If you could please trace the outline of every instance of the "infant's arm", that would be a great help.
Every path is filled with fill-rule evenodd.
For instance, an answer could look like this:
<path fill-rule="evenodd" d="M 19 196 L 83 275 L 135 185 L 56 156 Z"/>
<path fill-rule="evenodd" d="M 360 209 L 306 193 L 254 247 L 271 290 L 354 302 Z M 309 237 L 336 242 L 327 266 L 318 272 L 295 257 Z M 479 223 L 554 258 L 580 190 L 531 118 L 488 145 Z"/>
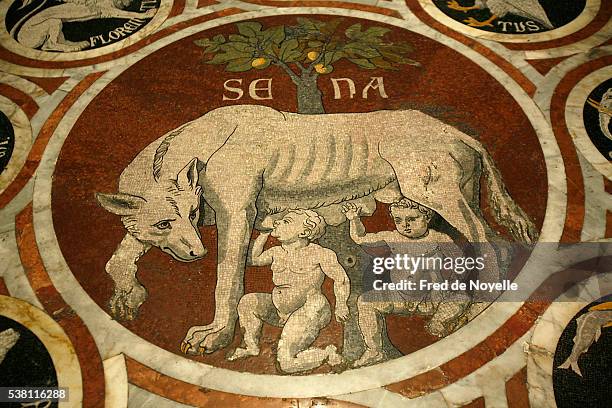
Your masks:
<path fill-rule="evenodd" d="M 276 247 L 273 247 L 265 251 L 263 251 L 264 246 L 271 232 L 267 232 L 265 233 L 261 233 L 255 240 L 251 248 L 248 253 L 247 264 L 255 266 L 260 266 L 271 265 L 273 260 L 273 255 Z"/>
<path fill-rule="evenodd" d="M 339 321 L 345 320 L 348 316 L 348 311 L 347 302 L 350 292 L 350 281 L 344 269 L 339 262 L 337 258 L 336 253 L 328 249 L 321 247 L 319 251 L 321 270 L 334 281 L 334 293 L 336 300 L 336 315 Z"/>
<path fill-rule="evenodd" d="M 365 228 L 359 217 L 357 217 L 349 221 L 349 230 L 351 239 L 358 245 L 373 246 L 382 246 L 388 243 L 385 241 L 386 234 L 382 233 L 366 233 Z"/>

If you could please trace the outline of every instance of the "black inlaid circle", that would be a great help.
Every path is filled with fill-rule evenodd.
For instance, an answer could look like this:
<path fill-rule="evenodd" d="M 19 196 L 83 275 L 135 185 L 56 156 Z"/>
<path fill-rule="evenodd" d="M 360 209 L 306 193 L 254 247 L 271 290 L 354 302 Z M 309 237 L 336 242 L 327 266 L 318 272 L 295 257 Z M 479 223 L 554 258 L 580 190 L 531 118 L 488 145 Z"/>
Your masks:
<path fill-rule="evenodd" d="M 9 8 L 5 20 L 6 29 L 13 38 L 19 42 L 19 34 L 29 20 L 36 19 L 36 25 L 40 27 L 52 27 L 60 22 L 59 27 L 64 39 L 75 43 L 89 40 L 90 44 L 85 50 L 100 48 L 125 39 L 140 30 L 151 21 L 151 17 L 140 15 L 131 17 L 127 16 L 120 18 L 100 18 L 100 11 L 96 9 L 98 3 L 89 1 L 82 4 L 57 0 L 36 0 L 29 2 L 22 0 L 15 0 Z M 114 8 L 125 11 L 142 13 L 149 9 L 159 9 L 161 0 L 113 0 Z M 73 4 L 81 10 L 79 14 L 88 14 L 82 11 L 85 8 L 91 9 L 91 17 L 71 19 L 66 13 L 70 14 L 70 10 L 65 11 L 58 7 L 67 8 L 69 4 Z M 40 44 L 32 47 L 40 50 L 44 48 Z M 46 49 L 44 51 L 57 52 L 57 50 Z M 43 12 L 49 14 L 46 17 Z"/>
<path fill-rule="evenodd" d="M 451 18 L 465 25 L 474 19 L 476 24 L 491 21 L 486 25 L 474 27 L 481 30 L 503 34 L 533 34 L 552 30 L 564 26 L 578 17 L 585 8 L 586 0 L 516 0 L 512 1 L 490 0 L 458 0 L 454 2 L 447 0 L 433 0 L 434 4 L 445 14 Z M 496 16 L 495 11 L 500 9 L 496 4 L 503 3 L 502 10 L 508 9 L 512 11 Z"/>
<path fill-rule="evenodd" d="M 17 322 L 4 316 L 0 316 L 0 334 L 5 333 L 3 337 L 14 336 L 15 331 L 19 336 L 13 346 L 9 349 L 0 365 L 0 387 L 57 387 L 58 383 L 55 368 L 50 355 L 43 344 L 29 329 Z M 2 407 L 22 407 L 21 403 L 1 403 Z M 57 407 L 57 401 L 48 406 Z M 11 333 L 6 331 L 12 329 Z"/>
<path fill-rule="evenodd" d="M 9 119 L 4 113 L 0 111 L 0 174 L 6 169 L 11 158 L 14 149 L 15 139 L 13 127 Z"/>
<path fill-rule="evenodd" d="M 610 385 L 612 380 L 612 327 L 602 327 L 599 339 L 595 341 L 589 325 L 581 325 L 582 333 L 575 342 L 576 332 L 578 324 L 576 319 L 589 312 L 590 308 L 599 304 L 612 301 L 612 296 L 608 296 L 592 303 L 576 314 L 564 330 L 558 342 L 554 358 L 553 384 L 557 408 L 609 407 L 612 400 L 612 389 Z M 569 358 L 573 351 L 580 356 L 576 359 L 582 376 L 570 369 L 559 367 Z M 593 340 L 583 353 L 580 352 Z"/>
<path fill-rule="evenodd" d="M 608 79 L 593 90 L 590 94 L 584 107 L 583 113 L 584 125 L 590 139 L 599 152 L 609 161 L 612 161 L 612 79 Z"/>

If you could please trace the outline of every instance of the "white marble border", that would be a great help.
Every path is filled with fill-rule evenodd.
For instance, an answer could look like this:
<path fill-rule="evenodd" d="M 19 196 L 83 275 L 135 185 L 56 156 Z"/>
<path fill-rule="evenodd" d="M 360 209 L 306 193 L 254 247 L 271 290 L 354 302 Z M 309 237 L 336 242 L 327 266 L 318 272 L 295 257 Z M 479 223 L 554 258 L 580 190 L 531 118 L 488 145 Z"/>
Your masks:
<path fill-rule="evenodd" d="M 42 51 L 23 46 L 13 38 L 10 35 L 6 28 L 5 18 L 9 9 L 13 2 L 5 1 L 0 4 L 0 16 L 4 16 L 0 30 L 0 45 L 14 53 L 31 59 L 47 61 L 72 61 L 97 57 L 114 52 L 129 46 L 137 42 L 146 37 L 160 27 L 167 18 L 172 8 L 173 0 L 161 0 L 159 8 L 152 19 L 141 29 L 132 35 L 125 38 L 110 45 L 94 49 L 67 53 Z"/>
<path fill-rule="evenodd" d="M 0 109 L 6 116 L 9 120 L 13 128 L 14 136 L 14 146 L 12 154 L 6 167 L 0 174 L 0 194 L 6 189 L 19 173 L 25 162 L 32 145 L 32 132 L 30 122 L 27 116 L 19 106 L 9 99 L 0 94 Z"/>
<path fill-rule="evenodd" d="M 535 326 L 531 340 L 528 346 L 527 373 L 527 379 L 529 394 L 530 406 L 541 408 L 556 408 L 555 398 L 552 380 L 554 357 L 558 341 L 566 326 L 578 312 L 589 304 L 607 294 L 602 292 L 602 288 L 612 288 L 612 272 L 604 275 L 594 276 L 583 282 L 578 286 L 579 296 L 573 294 L 568 297 L 565 293 L 557 299 L 538 320 Z M 569 302 L 568 299 L 580 299 L 576 302 Z"/>
<path fill-rule="evenodd" d="M 34 205 L 34 222 L 38 246 L 46 268 L 54 284 L 68 303 L 78 312 L 94 336 L 103 356 L 122 352 L 162 373 L 189 383 L 223 391 L 258 396 L 287 397 L 306 397 L 343 394 L 375 388 L 417 375 L 452 359 L 473 347 L 491 334 L 520 308 L 520 303 L 497 302 L 456 333 L 412 354 L 374 366 L 337 374 L 314 375 L 299 377 L 242 373 L 214 367 L 175 355 L 143 340 L 112 319 L 85 292 L 71 273 L 62 255 L 54 233 L 50 203 L 52 174 L 61 148 L 72 127 L 89 102 L 111 81 L 129 65 L 114 68 L 103 76 L 82 95 L 80 100 L 64 117 L 50 141 L 40 166 L 35 184 Z M 394 18 L 351 10 L 331 10 L 327 8 L 288 8 L 284 9 L 270 9 L 221 18 L 194 26 L 164 38 L 142 49 L 133 62 L 168 44 L 195 33 L 223 24 L 257 17 L 311 13 L 361 17 L 407 29 L 443 43 L 471 59 L 508 88 L 508 92 L 515 98 L 535 128 L 545 157 L 549 188 L 547 210 L 541 237 L 542 241 L 557 242 L 562 233 L 566 199 L 563 162 L 550 127 L 529 96 L 502 70 L 492 65 L 489 60 L 470 48 L 424 25 L 416 26 Z M 554 264 L 547 268 L 539 264 L 537 250 L 521 273 L 521 278 L 541 282 L 552 272 L 558 270 Z"/>
<path fill-rule="evenodd" d="M 128 408 L 128 379 L 127 368 L 124 355 L 120 353 L 119 355 L 109 358 L 103 361 L 104 374 L 105 380 L 105 399 L 104 408 Z"/>
<path fill-rule="evenodd" d="M 61 327 L 46 313 L 24 301 L 18 299 L 0 295 L 0 314 L 21 324 L 30 330 L 44 345 L 52 359 L 55 369 L 59 387 L 67 387 L 69 391 L 69 401 L 59 403 L 59 408 L 76 408 L 80 407 L 83 399 L 82 390 L 81 370 L 76 353 L 71 342 Z"/>
<path fill-rule="evenodd" d="M 516 43 L 527 43 L 549 41 L 565 37 L 587 26 L 594 18 L 597 14 L 601 5 L 601 0 L 586 0 L 585 7 L 581 14 L 569 23 L 561 27 L 545 32 L 529 34 L 503 34 L 481 30 L 477 28 L 471 27 L 451 18 L 442 11 L 430 0 L 419 0 L 421 7 L 433 18 L 437 21 L 454 30 L 462 33 L 468 36 L 473 37 L 501 42 Z"/>
<path fill-rule="evenodd" d="M 575 144 L 591 165 L 607 178 L 612 180 L 612 163 L 605 157 L 601 154 L 592 142 L 586 130 L 584 123 L 583 112 L 585 105 L 590 93 L 599 85 L 609 79 L 612 79 L 612 66 L 607 66 L 591 73 L 578 82 L 570 92 L 567 99 L 565 107 L 565 118 L 568 130 L 573 139 Z"/>

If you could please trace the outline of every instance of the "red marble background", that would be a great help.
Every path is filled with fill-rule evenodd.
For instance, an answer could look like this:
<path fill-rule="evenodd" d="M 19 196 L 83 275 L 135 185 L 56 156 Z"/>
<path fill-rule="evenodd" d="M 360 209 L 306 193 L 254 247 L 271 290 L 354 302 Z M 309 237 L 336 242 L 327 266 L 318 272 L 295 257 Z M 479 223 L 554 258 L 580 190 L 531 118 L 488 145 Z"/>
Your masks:
<path fill-rule="evenodd" d="M 171 44 L 137 63 L 108 85 L 86 108 L 68 136 L 58 160 L 53 182 L 52 203 L 54 226 L 62 252 L 71 270 L 92 299 L 105 309 L 112 292 L 112 280 L 104 273 L 104 266 L 125 233 L 118 217 L 108 213 L 96 204 L 94 192 L 116 192 L 119 174 L 145 146 L 165 133 L 216 108 L 224 105 L 258 103 L 289 111 L 296 111 L 296 90 L 286 74 L 275 67 L 244 73 L 226 73 L 223 66 L 203 65 L 202 49 L 192 44 L 195 39 L 237 32 L 233 23 L 210 30 Z M 327 112 L 363 112 L 382 109 L 419 108 L 477 137 L 492 155 L 512 196 L 541 227 L 544 215 L 547 195 L 546 170 L 537 138 L 526 116 L 504 87 L 473 62 L 455 51 L 434 41 L 389 25 L 392 30 L 385 39 L 410 42 L 415 48 L 412 58 L 420 62 L 422 67 L 403 66 L 400 71 L 363 70 L 346 61 L 336 62 L 334 72 L 318 79 Z M 149 291 L 149 298 L 143 305 L 137 320 L 122 323 L 137 335 L 172 352 L 180 354 L 179 345 L 189 327 L 210 322 L 214 314 L 214 290 L 216 278 L 216 231 L 214 227 L 202 227 L 203 240 L 210 251 L 206 259 L 192 263 L 179 263 L 154 247 L 138 263 L 138 278 Z M 265 326 L 261 356 L 237 362 L 225 362 L 226 349 L 197 359 L 216 366 L 259 373 L 276 373 L 273 352 L 280 330 Z M 424 329 L 422 319 L 392 316 L 388 320 L 390 338 L 403 353 L 410 353 L 435 341 Z M 245 90 L 252 79 L 273 77 L 273 101 L 252 101 L 247 95 L 240 101 L 222 101 L 223 82 L 230 78 L 242 78 Z M 246 292 L 271 291 L 272 285 L 269 268 L 248 268 L 245 274 Z M 354 99 L 334 100 L 330 77 L 351 77 L 355 82 L 358 91 Z M 393 225 L 382 205 L 373 216 L 364 220 L 368 231 L 391 229 Z M 370 76 L 383 76 L 388 100 L 371 90 L 367 100 L 361 99 L 361 90 L 370 80 Z M 321 334 L 316 344 L 342 344 L 342 329 L 333 321 Z M 266 27 L 279 24 L 296 24 L 293 15 L 257 19 Z M 365 27 L 384 24 L 346 17 L 340 29 L 360 21 Z M 325 294 L 334 302 L 330 282 L 325 281 Z M 241 340 L 237 333 L 233 347 Z M 483 201 L 486 217 L 491 219 Z M 328 16 L 317 16 L 326 21 Z"/>

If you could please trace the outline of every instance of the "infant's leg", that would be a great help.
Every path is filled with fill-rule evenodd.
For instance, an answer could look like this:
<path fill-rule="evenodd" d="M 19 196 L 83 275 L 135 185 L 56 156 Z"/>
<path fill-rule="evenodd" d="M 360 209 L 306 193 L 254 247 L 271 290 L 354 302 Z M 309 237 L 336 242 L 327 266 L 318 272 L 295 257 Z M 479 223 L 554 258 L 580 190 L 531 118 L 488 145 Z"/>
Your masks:
<path fill-rule="evenodd" d="M 302 307 L 291 314 L 284 327 L 278 345 L 277 359 L 280 365 L 281 370 L 288 373 L 294 373 L 313 369 L 320 366 L 327 360 L 332 364 L 339 364 L 342 360 L 335 347 L 330 345 L 324 349 L 316 348 L 309 348 L 319 334 L 320 330 L 329 324 L 331 317 L 330 305 L 322 294 L 310 297 Z"/>
<path fill-rule="evenodd" d="M 231 361 L 242 358 L 259 354 L 259 343 L 262 327 L 264 322 L 277 326 L 280 326 L 280 319 L 276 309 L 273 304 L 271 294 L 263 293 L 251 293 L 243 296 L 240 301 L 238 306 L 239 322 L 244 332 L 244 348 L 238 348 L 226 358 Z"/>
<path fill-rule="evenodd" d="M 383 316 L 394 311 L 394 302 L 387 300 L 376 301 L 375 297 L 375 293 L 366 292 L 358 297 L 357 302 L 359 327 L 366 347 L 363 354 L 354 364 L 355 367 L 372 364 L 380 361 L 384 359 L 382 335 L 384 330 L 385 322 Z"/>

